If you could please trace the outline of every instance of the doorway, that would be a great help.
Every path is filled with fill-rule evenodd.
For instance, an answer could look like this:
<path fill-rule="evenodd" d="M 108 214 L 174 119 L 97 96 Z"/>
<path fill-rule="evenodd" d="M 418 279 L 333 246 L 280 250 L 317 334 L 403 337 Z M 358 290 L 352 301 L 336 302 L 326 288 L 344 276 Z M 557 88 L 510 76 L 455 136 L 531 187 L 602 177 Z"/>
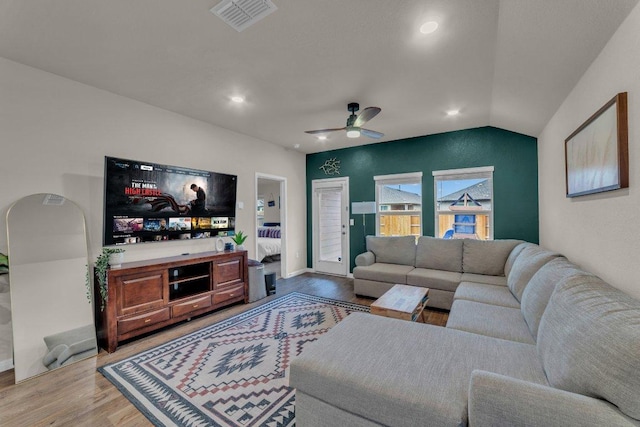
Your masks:
<path fill-rule="evenodd" d="M 313 249 L 313 267 L 316 272 L 337 275 L 346 276 L 349 270 L 349 197 L 348 193 L 349 185 L 349 177 L 312 180 L 312 211 L 313 219 L 312 223 Z"/>
<path fill-rule="evenodd" d="M 256 259 L 265 265 L 265 273 L 275 273 L 277 278 L 286 277 L 286 231 L 287 227 L 286 220 L 286 206 L 287 184 L 285 177 L 256 173 L 255 190 L 256 188 L 255 201 L 256 246 L 255 251 Z"/>

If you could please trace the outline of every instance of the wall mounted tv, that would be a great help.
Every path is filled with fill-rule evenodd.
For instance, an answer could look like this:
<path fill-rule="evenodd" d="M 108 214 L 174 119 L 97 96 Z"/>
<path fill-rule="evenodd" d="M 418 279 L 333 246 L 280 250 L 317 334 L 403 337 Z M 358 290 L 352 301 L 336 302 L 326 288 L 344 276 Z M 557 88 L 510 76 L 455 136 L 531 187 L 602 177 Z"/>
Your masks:
<path fill-rule="evenodd" d="M 110 157 L 106 156 L 105 162 L 104 223 L 103 244 L 107 246 L 173 240 L 193 239 L 233 235 L 235 228 L 235 215 L 237 176 L 181 167 Z"/>

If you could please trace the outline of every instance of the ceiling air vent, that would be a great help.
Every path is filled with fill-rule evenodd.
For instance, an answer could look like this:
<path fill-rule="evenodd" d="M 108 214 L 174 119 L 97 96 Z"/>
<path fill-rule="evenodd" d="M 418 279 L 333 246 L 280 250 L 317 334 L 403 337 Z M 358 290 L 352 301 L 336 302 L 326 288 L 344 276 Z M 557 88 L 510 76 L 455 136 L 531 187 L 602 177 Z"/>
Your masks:
<path fill-rule="evenodd" d="M 224 0 L 210 10 L 214 14 L 219 17 L 238 32 L 242 31 L 273 12 L 278 8 L 269 0 Z"/>
<path fill-rule="evenodd" d="M 65 202 L 65 198 L 61 196 L 53 194 L 46 194 L 43 200 L 43 205 L 45 205 L 62 206 Z"/>

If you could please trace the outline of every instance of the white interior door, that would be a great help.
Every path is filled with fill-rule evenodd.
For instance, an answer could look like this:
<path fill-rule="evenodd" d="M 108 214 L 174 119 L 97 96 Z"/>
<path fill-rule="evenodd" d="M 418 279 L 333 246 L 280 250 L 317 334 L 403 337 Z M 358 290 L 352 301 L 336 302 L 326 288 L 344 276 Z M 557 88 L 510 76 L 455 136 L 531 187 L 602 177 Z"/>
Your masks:
<path fill-rule="evenodd" d="M 348 177 L 319 180 L 314 180 L 312 184 L 313 202 L 313 258 L 314 270 L 319 273 L 323 273 L 346 276 L 349 269 L 349 231 L 348 222 L 349 216 Z"/>

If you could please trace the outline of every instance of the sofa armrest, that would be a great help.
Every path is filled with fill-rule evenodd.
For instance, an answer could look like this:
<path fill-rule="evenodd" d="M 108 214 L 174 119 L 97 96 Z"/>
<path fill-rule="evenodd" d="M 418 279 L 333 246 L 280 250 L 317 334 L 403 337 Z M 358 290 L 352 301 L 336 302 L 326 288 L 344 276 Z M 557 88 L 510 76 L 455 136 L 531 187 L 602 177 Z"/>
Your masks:
<path fill-rule="evenodd" d="M 375 254 L 369 251 L 358 255 L 355 259 L 355 265 L 358 266 L 367 266 L 371 265 L 375 263 Z"/>
<path fill-rule="evenodd" d="M 474 427 L 491 426 L 569 426 L 640 426 L 640 422 L 624 415 L 613 405 L 605 401 L 489 372 L 476 370 L 472 373 L 469 391 L 469 424 Z"/>
<path fill-rule="evenodd" d="M 58 359 L 62 354 L 63 359 L 68 352 L 68 346 L 64 344 L 60 344 L 55 347 L 48 352 L 43 358 L 42 362 L 44 366 L 51 369 L 60 366 Z"/>

